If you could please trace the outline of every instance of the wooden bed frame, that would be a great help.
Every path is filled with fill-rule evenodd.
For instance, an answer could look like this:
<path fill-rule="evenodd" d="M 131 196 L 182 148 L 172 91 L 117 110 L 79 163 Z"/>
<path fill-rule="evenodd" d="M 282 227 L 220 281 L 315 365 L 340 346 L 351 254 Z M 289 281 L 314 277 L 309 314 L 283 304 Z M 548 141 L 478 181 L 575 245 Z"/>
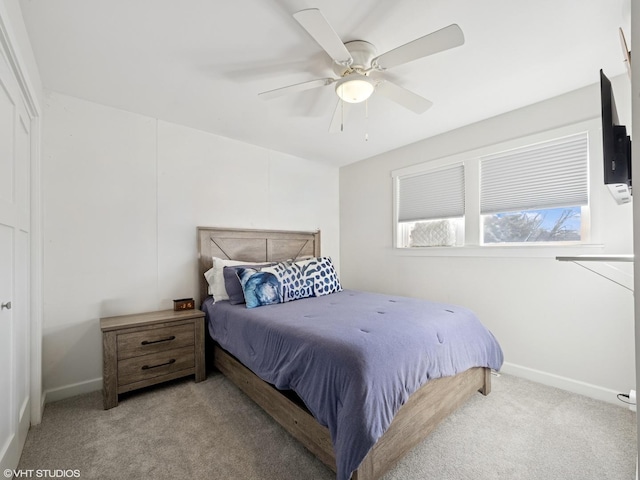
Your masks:
<path fill-rule="evenodd" d="M 453 377 L 446 377 L 430 381 L 414 393 L 400 409 L 388 429 L 372 448 L 352 476 L 352 480 L 370 480 L 379 479 L 407 453 L 431 433 L 441 421 L 463 404 L 477 391 L 488 396 L 491 388 L 491 373 L 489 368 L 473 368 Z M 276 261 L 310 255 L 320 256 L 320 232 L 304 232 L 232 229 L 198 227 L 198 244 L 200 299 L 206 298 L 208 285 L 203 275 L 212 265 L 212 257 L 224 258 L 254 262 Z M 328 429 L 318 423 L 303 405 L 259 378 L 236 359 L 217 345 L 208 349 L 207 356 L 213 358 L 213 365 L 270 415 L 319 459 L 335 472 L 336 466 L 333 448 Z"/>

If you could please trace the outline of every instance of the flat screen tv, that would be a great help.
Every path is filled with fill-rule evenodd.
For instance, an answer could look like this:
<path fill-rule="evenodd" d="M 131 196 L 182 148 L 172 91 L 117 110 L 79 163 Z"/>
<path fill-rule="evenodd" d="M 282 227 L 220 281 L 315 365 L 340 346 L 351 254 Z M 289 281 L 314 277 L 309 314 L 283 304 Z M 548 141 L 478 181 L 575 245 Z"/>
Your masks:
<path fill-rule="evenodd" d="M 603 147 L 604 181 L 618 204 L 628 203 L 631 201 L 632 187 L 631 156 L 631 140 L 624 125 L 620 125 L 611 83 L 601 69 L 600 72 L 601 98 Z"/>

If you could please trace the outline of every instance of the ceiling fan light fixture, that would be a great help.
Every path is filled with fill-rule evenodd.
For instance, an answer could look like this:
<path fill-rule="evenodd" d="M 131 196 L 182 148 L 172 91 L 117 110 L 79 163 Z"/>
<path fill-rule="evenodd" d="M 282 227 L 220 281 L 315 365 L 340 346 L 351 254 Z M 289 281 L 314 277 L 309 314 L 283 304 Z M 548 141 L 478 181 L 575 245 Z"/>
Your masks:
<path fill-rule="evenodd" d="M 337 94 L 340 98 L 342 100 L 349 103 L 359 103 L 368 99 L 372 94 L 375 88 L 374 82 L 369 78 L 366 75 L 353 75 L 340 79 L 337 83 L 335 89 Z"/>

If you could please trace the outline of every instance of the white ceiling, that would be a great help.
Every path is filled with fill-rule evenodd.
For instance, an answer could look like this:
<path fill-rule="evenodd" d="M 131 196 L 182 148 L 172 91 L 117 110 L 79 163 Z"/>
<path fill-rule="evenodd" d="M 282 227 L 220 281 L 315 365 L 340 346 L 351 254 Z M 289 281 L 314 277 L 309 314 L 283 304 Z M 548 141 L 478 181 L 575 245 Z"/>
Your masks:
<path fill-rule="evenodd" d="M 630 44 L 630 0 L 327 0 L 318 2 L 293 0 L 19 0 L 45 88 L 99 103 L 184 125 L 313 160 L 340 166 L 597 82 L 600 67 L 610 77 L 625 73 L 617 28 L 622 27 Z M 344 42 L 359 39 L 375 44 L 379 54 L 455 22 L 465 33 L 465 45 L 390 70 L 390 79 L 432 101 L 435 106 L 420 116 L 374 94 L 368 102 L 368 119 L 362 103 L 351 110 L 343 133 L 331 134 L 327 131 L 337 100 L 333 85 L 266 101 L 257 97 L 258 92 L 332 75 L 330 58 L 292 17 L 294 11 L 318 7 Z"/>

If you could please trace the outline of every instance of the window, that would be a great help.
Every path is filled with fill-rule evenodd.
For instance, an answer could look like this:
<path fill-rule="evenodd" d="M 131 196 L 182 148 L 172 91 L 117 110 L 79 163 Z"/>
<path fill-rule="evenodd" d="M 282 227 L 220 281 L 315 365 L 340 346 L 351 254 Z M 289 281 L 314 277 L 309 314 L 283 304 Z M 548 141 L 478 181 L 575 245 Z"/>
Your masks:
<path fill-rule="evenodd" d="M 465 194 L 464 167 L 461 163 L 440 169 L 432 170 L 413 175 L 407 175 L 398 178 L 397 192 L 398 224 L 398 234 L 397 245 L 404 247 L 450 246 L 458 244 L 458 239 L 463 238 L 461 229 L 463 225 L 462 221 L 465 211 Z"/>
<path fill-rule="evenodd" d="M 560 208 L 501 213 L 483 216 L 483 244 L 510 243 L 551 242 L 576 242 L 581 240 L 581 209 L 577 207 Z"/>
<path fill-rule="evenodd" d="M 589 186 L 591 180 L 589 160 L 589 151 L 600 147 L 590 140 L 589 131 L 596 137 L 599 122 L 592 121 L 537 135 L 400 169 L 392 172 L 394 191 L 394 232 L 395 246 L 399 248 L 516 245 L 570 245 L 583 244 L 590 240 Z"/>
<path fill-rule="evenodd" d="M 575 242 L 581 240 L 581 207 L 588 205 L 588 137 L 586 133 L 575 135 L 480 158 L 480 212 L 482 216 L 483 243 Z"/>

